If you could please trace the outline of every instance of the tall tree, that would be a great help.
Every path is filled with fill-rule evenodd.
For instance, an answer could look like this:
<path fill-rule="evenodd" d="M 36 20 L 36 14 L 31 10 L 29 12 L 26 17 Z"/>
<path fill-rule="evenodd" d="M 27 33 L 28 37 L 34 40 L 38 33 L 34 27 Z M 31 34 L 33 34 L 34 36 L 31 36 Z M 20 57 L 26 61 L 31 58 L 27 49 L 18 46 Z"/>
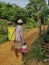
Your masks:
<path fill-rule="evenodd" d="M 42 15 L 44 16 L 43 20 L 44 18 L 44 25 L 45 23 L 45 12 L 48 12 L 46 11 L 43 12 L 43 9 L 46 10 L 45 8 L 46 6 L 46 0 L 29 0 L 29 3 L 26 8 L 29 12 L 29 14 L 31 9 L 31 14 L 28 15 L 31 17 L 35 16 L 33 17 L 36 18 L 39 28 L 39 30 L 40 36 L 39 34 L 40 38 L 40 43 L 41 43 L 43 38 L 42 37 L 41 23 L 41 19 Z M 42 13 L 44 14 L 41 14 Z"/>
<path fill-rule="evenodd" d="M 26 7 L 27 11 L 28 9 L 29 15 L 30 17 L 34 16 L 35 19 L 36 17 L 37 21 L 39 19 L 39 15 L 41 11 L 45 6 L 46 5 L 46 1 L 44 0 L 29 0 L 29 2 Z"/>

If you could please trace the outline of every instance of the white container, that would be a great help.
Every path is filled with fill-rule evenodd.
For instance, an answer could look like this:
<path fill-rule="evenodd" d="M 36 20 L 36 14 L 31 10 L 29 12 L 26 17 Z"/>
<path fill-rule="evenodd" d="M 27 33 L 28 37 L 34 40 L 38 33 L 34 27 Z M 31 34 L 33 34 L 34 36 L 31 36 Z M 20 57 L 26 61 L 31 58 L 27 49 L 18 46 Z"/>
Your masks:
<path fill-rule="evenodd" d="M 27 53 L 27 45 L 22 45 L 22 51 L 23 53 Z"/>

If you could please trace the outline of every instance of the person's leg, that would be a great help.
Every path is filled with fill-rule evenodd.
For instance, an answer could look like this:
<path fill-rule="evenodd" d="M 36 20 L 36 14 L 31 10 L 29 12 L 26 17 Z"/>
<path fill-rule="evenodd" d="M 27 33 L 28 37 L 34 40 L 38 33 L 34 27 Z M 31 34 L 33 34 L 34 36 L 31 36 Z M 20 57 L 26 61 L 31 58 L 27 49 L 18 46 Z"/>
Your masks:
<path fill-rule="evenodd" d="M 22 52 L 22 56 L 24 57 L 25 55 L 26 54 Z"/>
<path fill-rule="evenodd" d="M 17 52 L 18 56 L 18 60 L 17 58 L 18 62 L 20 62 L 22 61 L 22 54 L 21 49 L 18 49 L 18 54 Z"/>
<path fill-rule="evenodd" d="M 15 52 L 17 58 L 18 56 L 18 51 L 15 47 Z"/>
<path fill-rule="evenodd" d="M 17 57 L 20 57 L 22 54 L 21 49 L 21 45 L 22 47 L 21 43 L 17 42 L 15 44 L 15 53 Z"/>
<path fill-rule="evenodd" d="M 21 54 L 21 49 L 19 49 L 15 48 L 15 53 L 18 58 Z"/>
<path fill-rule="evenodd" d="M 18 50 L 17 49 L 18 45 L 17 44 L 19 43 L 14 40 L 15 48 L 15 53 L 17 58 L 18 56 Z"/>
<path fill-rule="evenodd" d="M 24 58 L 27 54 L 28 53 L 23 53 L 22 51 L 22 54 L 23 60 Z"/>

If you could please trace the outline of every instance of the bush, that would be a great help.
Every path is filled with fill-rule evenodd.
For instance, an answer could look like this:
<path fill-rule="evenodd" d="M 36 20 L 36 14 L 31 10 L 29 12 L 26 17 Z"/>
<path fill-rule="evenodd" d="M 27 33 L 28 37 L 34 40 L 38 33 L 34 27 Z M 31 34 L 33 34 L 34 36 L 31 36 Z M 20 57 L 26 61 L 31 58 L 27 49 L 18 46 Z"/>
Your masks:
<path fill-rule="evenodd" d="M 49 26 L 44 36 L 44 41 L 47 43 L 49 43 Z"/>
<path fill-rule="evenodd" d="M 41 50 L 41 47 L 39 39 L 37 39 L 31 46 L 29 51 L 25 58 L 25 60 L 26 64 L 28 63 L 26 61 L 30 61 L 28 60 L 32 61 L 34 59 L 38 60 L 36 61 L 41 61 L 45 59 L 46 57 L 46 51 L 45 50 Z M 33 44 L 34 44 L 34 45 L 33 46 Z"/>
<path fill-rule="evenodd" d="M 0 19 L 0 44 L 6 41 L 7 41 L 7 20 Z"/>
<path fill-rule="evenodd" d="M 3 34 L 1 35 L 0 36 L 0 44 L 2 44 L 2 43 L 7 41 L 7 34 Z"/>
<path fill-rule="evenodd" d="M 45 35 L 44 40 L 46 43 L 49 43 L 49 35 Z"/>
<path fill-rule="evenodd" d="M 4 20 L 0 19 L 0 34 L 4 34 L 7 33 L 7 20 Z"/>
<path fill-rule="evenodd" d="M 32 18 L 28 18 L 27 21 L 27 26 L 28 28 L 32 28 L 37 27 L 37 22 Z"/>
<path fill-rule="evenodd" d="M 33 51 L 33 58 L 37 59 L 37 61 L 41 61 L 46 58 L 46 53 L 45 55 L 46 51 L 45 50 L 41 50 L 41 45 L 39 43 L 35 43 L 35 44 L 32 49 Z"/>

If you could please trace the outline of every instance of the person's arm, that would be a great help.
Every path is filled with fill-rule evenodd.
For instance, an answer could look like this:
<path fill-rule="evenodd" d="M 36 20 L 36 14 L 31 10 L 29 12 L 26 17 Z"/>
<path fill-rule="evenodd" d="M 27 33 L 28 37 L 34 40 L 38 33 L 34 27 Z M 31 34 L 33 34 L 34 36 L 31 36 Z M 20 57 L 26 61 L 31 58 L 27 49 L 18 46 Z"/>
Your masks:
<path fill-rule="evenodd" d="M 24 44 L 25 43 L 24 36 L 23 37 L 24 33 L 23 29 L 21 29 L 20 32 L 21 42 Z"/>

